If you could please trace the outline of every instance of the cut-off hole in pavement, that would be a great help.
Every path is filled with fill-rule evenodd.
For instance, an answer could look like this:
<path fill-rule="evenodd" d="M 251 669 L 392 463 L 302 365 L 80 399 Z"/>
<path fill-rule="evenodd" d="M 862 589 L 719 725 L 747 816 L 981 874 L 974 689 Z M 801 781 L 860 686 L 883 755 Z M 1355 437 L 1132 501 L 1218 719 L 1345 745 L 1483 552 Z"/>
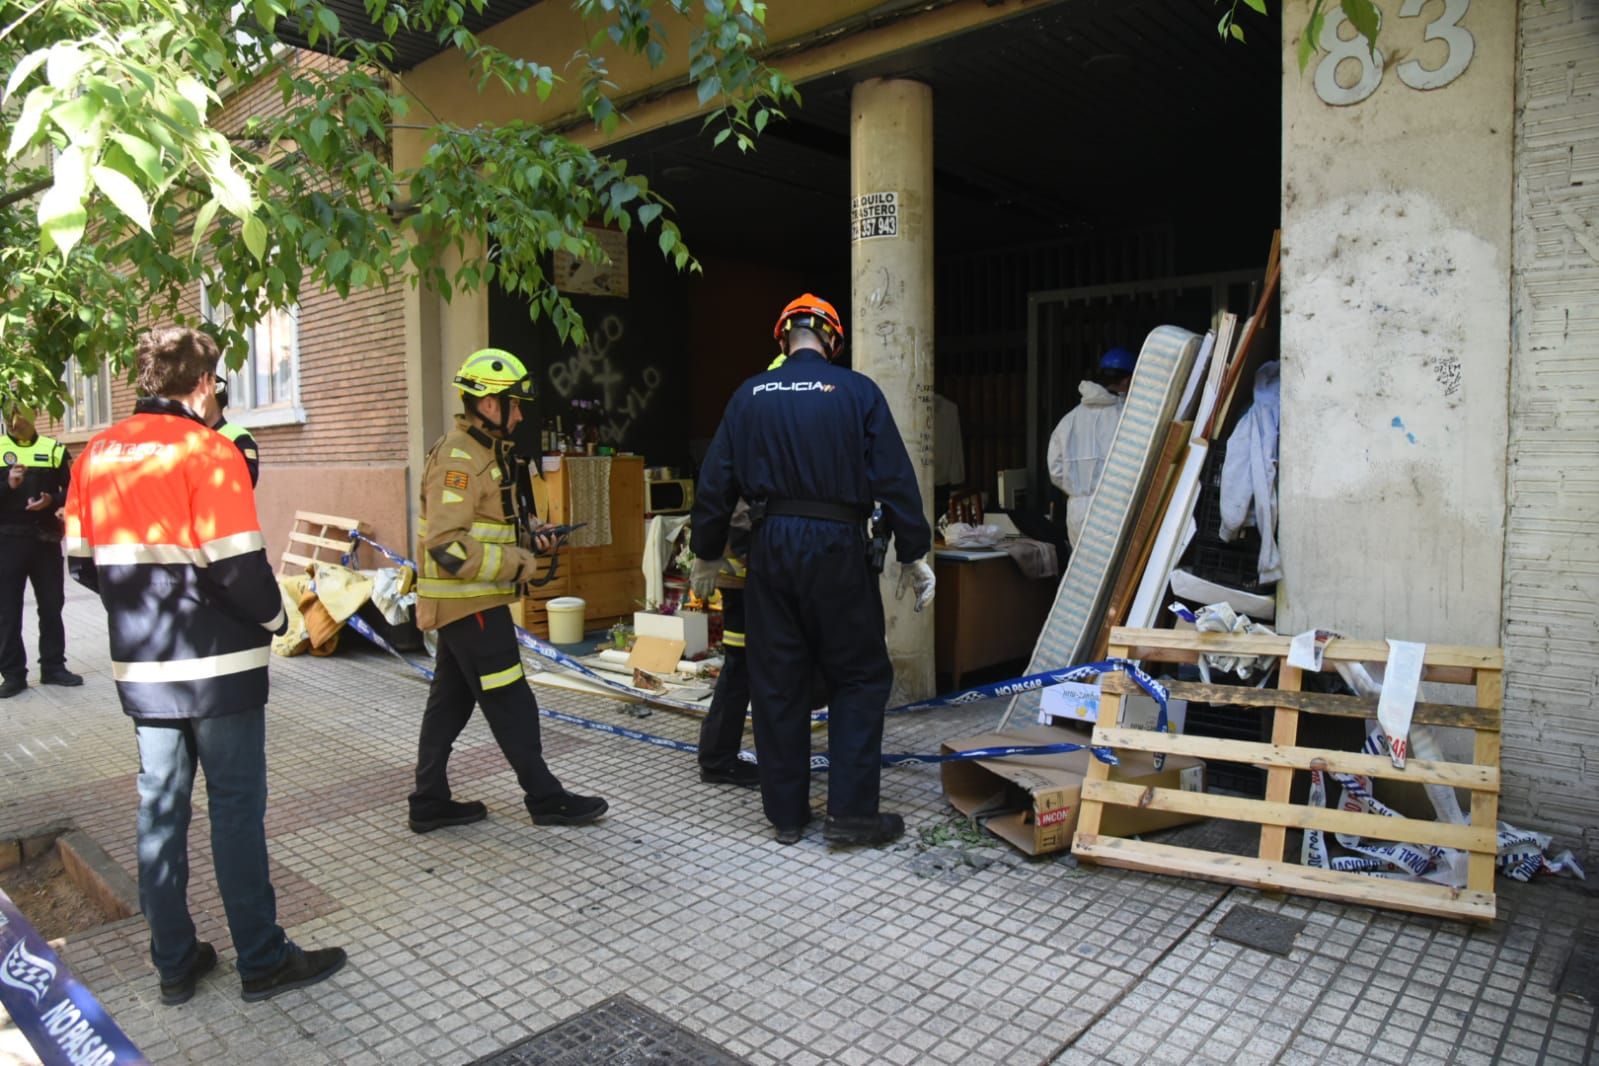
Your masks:
<path fill-rule="evenodd" d="M 1305 928 L 1306 921 L 1286 917 L 1277 913 L 1248 905 L 1240 904 L 1234 906 L 1213 930 L 1215 936 L 1252 948 L 1286 957 L 1291 954 L 1297 934 Z"/>
<path fill-rule="evenodd" d="M 508 1048 L 480 1059 L 472 1066 L 586 1066 L 597 1062 L 613 1066 L 658 1066 L 672 1064 L 700 1066 L 746 1066 L 746 1062 L 619 993 Z"/>
<path fill-rule="evenodd" d="M 1579 997 L 1591 1005 L 1599 1006 L 1599 932 L 1583 932 L 1573 940 L 1572 947 L 1555 985 L 1556 994 Z"/>

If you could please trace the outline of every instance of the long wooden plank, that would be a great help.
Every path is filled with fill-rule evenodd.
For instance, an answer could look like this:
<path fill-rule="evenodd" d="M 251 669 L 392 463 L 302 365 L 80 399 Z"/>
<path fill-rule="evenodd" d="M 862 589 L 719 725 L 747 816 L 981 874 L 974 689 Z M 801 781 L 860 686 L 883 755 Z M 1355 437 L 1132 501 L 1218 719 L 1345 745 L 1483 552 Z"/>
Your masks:
<path fill-rule="evenodd" d="M 1240 379 L 1249 360 L 1255 338 L 1263 327 L 1280 282 L 1280 255 L 1282 230 L 1274 231 L 1269 253 L 1265 280 L 1254 314 L 1250 317 L 1221 383 L 1217 399 L 1203 432 L 1205 439 L 1214 440 L 1218 431 L 1225 429 L 1228 413 Z"/>
<path fill-rule="evenodd" d="M 1262 636 L 1118 627 L 1111 632 L 1112 643 L 1157 651 L 1199 651 L 1210 653 L 1287 657 L 1291 638 L 1285 635 Z M 1475 670 L 1503 670 L 1503 654 L 1501 648 L 1428 644 L 1423 662 L 1431 666 L 1454 667 Z M 1389 652 L 1386 641 L 1364 641 L 1341 638 L 1329 642 L 1324 649 L 1323 660 L 1331 662 L 1386 662 Z"/>
<path fill-rule="evenodd" d="M 1076 857 L 1106 865 L 1157 873 L 1197 878 L 1456 919 L 1492 922 L 1497 908 L 1492 893 L 1455 890 L 1441 885 L 1376 878 L 1357 874 L 1201 851 L 1169 845 L 1077 833 L 1071 850 Z"/>
<path fill-rule="evenodd" d="M 1133 597 L 1150 558 L 1160 523 L 1167 510 L 1174 490 L 1178 472 L 1178 457 L 1185 448 L 1192 429 L 1192 422 L 1173 422 L 1155 467 L 1128 541 L 1129 549 L 1118 571 L 1091 658 L 1101 659 L 1108 644 L 1110 630 L 1125 623 Z"/>
<path fill-rule="evenodd" d="M 1143 730 L 1100 727 L 1093 732 L 1093 744 L 1118 749 L 1185 755 L 1211 760 L 1261 766 L 1342 773 L 1425 784 L 1439 784 L 1497 795 L 1500 788 L 1501 773 L 1497 764 L 1470 764 L 1410 759 L 1402 769 L 1393 766 L 1389 757 L 1259 742 L 1250 742 Z"/>
<path fill-rule="evenodd" d="M 1497 838 L 1494 830 L 1455 824 L 1355 812 L 1140 785 L 1106 780 L 1083 782 L 1082 795 L 1084 802 L 1091 799 L 1106 804 L 1267 825 L 1320 830 L 1372 838 L 1446 847 L 1491 854 L 1496 851 Z"/>
<path fill-rule="evenodd" d="M 1299 712 L 1290 706 L 1278 705 L 1274 711 L 1271 743 L 1278 748 L 1296 746 L 1298 737 Z M 1295 769 L 1272 764 L 1267 771 L 1266 801 L 1278 804 L 1287 804 L 1290 798 Z M 1261 830 L 1258 855 L 1262 860 L 1281 861 L 1284 857 L 1286 829 L 1279 825 L 1264 825 Z M 1279 678 L 1280 691 L 1285 695 L 1299 689 L 1301 684 L 1301 670 L 1285 663 L 1280 666 Z"/>
<path fill-rule="evenodd" d="M 1214 704 L 1259 707 L 1289 707 L 1300 712 L 1327 716 L 1375 719 L 1378 700 L 1349 695 L 1259 689 L 1244 685 L 1235 686 L 1162 680 L 1172 698 Z M 1435 725 L 1496 731 L 1500 728 L 1501 713 L 1499 707 L 1472 707 L 1450 704 L 1417 702 L 1411 722 L 1420 725 Z M 1129 677 L 1119 672 L 1100 676 L 1101 690 L 1125 695 L 1143 692 Z"/>
<path fill-rule="evenodd" d="M 1484 854 L 1474 853 L 1468 858 L 1468 887 L 1477 891 L 1489 892 L 1493 890 L 1497 857 L 1495 853 Z M 1471 825 L 1490 831 L 1497 829 L 1498 797 L 1495 793 L 1473 793 L 1471 808 Z M 1479 705 L 1499 709 L 1502 705 L 1502 676 L 1499 672 L 1483 671 L 1478 673 L 1476 694 Z M 1476 731 L 1474 743 L 1474 760 L 1479 763 L 1499 766 L 1501 752 L 1501 736 L 1499 732 Z"/>
<path fill-rule="evenodd" d="M 290 552 L 285 552 L 281 558 L 282 562 L 304 567 L 313 565 L 317 560 L 312 559 Z"/>

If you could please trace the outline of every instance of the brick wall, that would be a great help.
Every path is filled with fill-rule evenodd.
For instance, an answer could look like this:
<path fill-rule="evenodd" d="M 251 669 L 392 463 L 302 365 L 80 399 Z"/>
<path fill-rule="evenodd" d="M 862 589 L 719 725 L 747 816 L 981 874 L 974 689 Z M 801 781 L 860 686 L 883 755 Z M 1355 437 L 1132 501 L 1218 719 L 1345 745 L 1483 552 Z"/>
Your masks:
<path fill-rule="evenodd" d="M 1513 313 L 1514 317 L 1505 586 L 1506 712 L 1503 755 L 1506 814 L 1582 841 L 1590 870 L 1599 860 L 1599 605 L 1599 382 L 1599 5 L 1588 0 L 1522 0 L 1515 156 Z"/>

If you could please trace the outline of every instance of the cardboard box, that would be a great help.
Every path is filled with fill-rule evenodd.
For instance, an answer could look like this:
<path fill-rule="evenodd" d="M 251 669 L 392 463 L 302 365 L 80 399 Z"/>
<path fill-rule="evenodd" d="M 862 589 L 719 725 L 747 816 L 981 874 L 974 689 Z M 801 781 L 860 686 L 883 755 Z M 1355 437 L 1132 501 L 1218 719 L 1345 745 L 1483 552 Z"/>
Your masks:
<path fill-rule="evenodd" d="M 682 653 L 684 657 L 694 657 L 707 649 L 709 634 L 708 616 L 705 612 L 684 610 L 672 615 L 666 615 L 650 612 L 634 612 L 634 632 L 639 637 L 653 636 L 682 642 L 684 646 Z"/>
<path fill-rule="evenodd" d="M 968 760 L 941 764 L 943 790 L 954 808 L 967 815 L 998 809 L 1004 812 L 982 820 L 988 829 L 1028 854 L 1041 855 L 1070 848 L 1080 811 L 1082 785 L 1092 756 L 1087 750 L 1050 755 Z M 1111 768 L 1111 780 L 1155 787 L 1204 791 L 1204 763 L 1192 757 L 1169 755 L 1162 770 L 1155 771 L 1150 753 L 1127 751 L 1117 753 L 1122 763 Z M 945 753 L 988 747 L 1090 742 L 1088 732 L 1048 726 L 1031 726 L 1016 730 L 943 742 Z M 1125 837 L 1202 820 L 1194 815 L 1117 807 L 1104 807 L 1101 830 L 1109 835 Z"/>

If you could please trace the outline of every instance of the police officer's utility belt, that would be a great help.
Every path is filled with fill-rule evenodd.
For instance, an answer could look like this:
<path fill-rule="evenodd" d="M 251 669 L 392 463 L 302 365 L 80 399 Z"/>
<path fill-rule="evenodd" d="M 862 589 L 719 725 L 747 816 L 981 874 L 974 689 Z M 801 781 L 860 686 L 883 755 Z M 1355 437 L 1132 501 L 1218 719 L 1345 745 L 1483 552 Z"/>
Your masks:
<path fill-rule="evenodd" d="M 769 499 L 750 503 L 752 523 L 768 517 L 787 516 L 809 518 L 853 524 L 861 524 L 869 517 L 869 511 L 858 507 L 822 501 Z"/>

